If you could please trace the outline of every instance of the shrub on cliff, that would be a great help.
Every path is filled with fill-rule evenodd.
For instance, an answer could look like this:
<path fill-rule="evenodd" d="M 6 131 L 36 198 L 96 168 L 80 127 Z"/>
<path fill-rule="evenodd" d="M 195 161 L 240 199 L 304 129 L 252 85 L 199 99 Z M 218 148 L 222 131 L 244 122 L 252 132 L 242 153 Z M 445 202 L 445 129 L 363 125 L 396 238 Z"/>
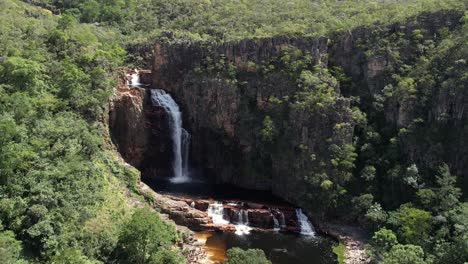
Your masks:
<path fill-rule="evenodd" d="M 264 252 L 260 249 L 253 249 L 243 250 L 239 248 L 232 248 L 227 251 L 227 255 L 228 259 L 223 262 L 223 264 L 271 264 L 271 260 L 270 262 L 266 257 Z"/>
<path fill-rule="evenodd" d="M 120 263 L 157 263 L 161 261 L 160 263 L 183 263 L 182 259 L 177 256 L 177 252 L 169 250 L 171 246 L 177 239 L 177 235 L 175 229 L 161 219 L 159 215 L 148 208 L 136 209 L 130 220 L 125 224 L 119 237 L 119 244 L 116 250 L 117 261 Z"/>

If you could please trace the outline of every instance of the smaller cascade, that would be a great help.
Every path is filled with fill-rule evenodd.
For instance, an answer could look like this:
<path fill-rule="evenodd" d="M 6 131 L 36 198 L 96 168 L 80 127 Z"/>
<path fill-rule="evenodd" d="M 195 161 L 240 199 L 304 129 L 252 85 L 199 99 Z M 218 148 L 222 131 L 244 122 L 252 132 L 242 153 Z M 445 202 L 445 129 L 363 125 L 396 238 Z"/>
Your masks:
<path fill-rule="evenodd" d="M 247 210 L 242 210 L 244 215 L 244 220 L 246 225 L 249 225 L 249 221 L 248 212 Z"/>
<path fill-rule="evenodd" d="M 189 176 L 189 163 L 188 165 L 189 157 L 189 151 L 191 136 L 186 130 L 182 128 L 182 141 L 181 145 L 182 151 L 181 149 L 182 155 L 182 174 L 185 178 L 184 179 L 188 178 Z"/>
<path fill-rule="evenodd" d="M 237 222 L 235 226 L 236 227 L 236 231 L 235 234 L 239 235 L 243 235 L 250 234 L 251 228 L 249 225 L 248 211 L 243 209 L 237 211 Z"/>
<path fill-rule="evenodd" d="M 239 224 L 243 224 L 243 212 L 242 212 L 243 210 L 242 209 L 236 212 L 236 222 Z"/>
<path fill-rule="evenodd" d="M 207 211 L 208 215 L 212 218 L 214 224 L 229 224 L 229 221 L 224 219 L 224 208 L 222 202 L 215 202 L 211 204 L 210 203 Z"/>
<path fill-rule="evenodd" d="M 275 216 L 274 214 L 271 214 L 274 224 L 274 231 L 279 231 L 280 229 L 280 225 L 278 220 Z"/>
<path fill-rule="evenodd" d="M 281 212 L 280 213 L 280 227 L 282 228 L 286 228 L 286 223 L 284 214 Z"/>
<path fill-rule="evenodd" d="M 311 236 L 315 236 L 315 231 L 307 216 L 303 213 L 301 208 L 297 208 L 296 210 L 296 214 L 300 227 L 300 232 L 302 235 Z"/>
<path fill-rule="evenodd" d="M 138 86 L 143 85 L 140 82 L 140 77 L 139 72 L 136 68 L 133 73 L 129 75 L 130 79 L 129 83 L 127 83 L 131 86 Z"/>

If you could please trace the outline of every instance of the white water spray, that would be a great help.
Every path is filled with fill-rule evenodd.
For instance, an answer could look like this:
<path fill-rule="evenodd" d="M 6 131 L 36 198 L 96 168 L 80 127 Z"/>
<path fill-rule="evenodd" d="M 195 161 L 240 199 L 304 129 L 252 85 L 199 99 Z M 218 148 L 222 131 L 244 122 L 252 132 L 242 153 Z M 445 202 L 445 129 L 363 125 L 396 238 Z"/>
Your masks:
<path fill-rule="evenodd" d="M 137 73 L 130 74 L 130 83 L 128 83 L 132 86 L 139 86 L 141 85 L 140 80 L 140 76 L 137 71 Z"/>
<path fill-rule="evenodd" d="M 315 231 L 307 216 L 302 212 L 302 209 L 298 208 L 296 210 L 296 215 L 300 225 L 300 232 L 302 235 L 311 236 L 315 236 Z"/>
<path fill-rule="evenodd" d="M 250 234 L 251 229 L 252 229 L 249 225 L 248 211 L 241 209 L 241 210 L 237 212 L 238 219 L 237 220 L 237 224 L 235 224 L 236 230 L 235 234 L 239 235 L 243 235 Z"/>
<path fill-rule="evenodd" d="M 252 229 L 249 225 L 248 211 L 243 209 L 237 211 L 235 216 L 232 220 L 232 224 L 234 225 L 236 229 L 235 234 L 240 235 L 244 235 L 249 234 Z M 222 202 L 215 202 L 210 204 L 207 211 L 208 215 L 212 218 L 214 224 L 230 224 L 229 216 L 224 214 L 224 206 Z"/>
<path fill-rule="evenodd" d="M 209 204 L 207 212 L 209 217 L 210 216 L 212 219 L 214 224 L 229 224 L 229 221 L 224 219 L 224 208 L 222 203 L 220 202 L 216 202 Z"/>
<path fill-rule="evenodd" d="M 170 95 L 163 90 L 159 89 L 151 89 L 151 97 L 153 105 L 163 107 L 169 115 L 169 122 L 173 144 L 173 166 L 174 176 L 170 181 L 174 183 L 181 183 L 188 182 L 190 179 L 188 173 L 188 159 L 190 139 L 190 134 L 182 128 L 182 119 L 181 112 L 177 104 Z"/>

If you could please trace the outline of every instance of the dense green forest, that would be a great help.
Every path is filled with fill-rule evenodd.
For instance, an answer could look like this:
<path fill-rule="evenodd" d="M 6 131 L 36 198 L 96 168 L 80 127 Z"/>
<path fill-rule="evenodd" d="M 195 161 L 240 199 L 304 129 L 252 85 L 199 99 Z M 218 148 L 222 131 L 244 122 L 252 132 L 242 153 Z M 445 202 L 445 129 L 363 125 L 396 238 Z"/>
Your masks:
<path fill-rule="evenodd" d="M 180 239 L 174 228 L 161 220 L 157 214 L 147 209 L 133 210 L 124 194 L 124 188 L 133 190 L 139 176 L 136 170 L 120 162 L 111 151 L 105 150 L 103 137 L 104 129 L 101 121 L 105 103 L 115 84 L 117 68 L 123 65 L 125 51 L 118 40 L 120 35 L 117 31 L 90 24 L 80 24 L 73 15 L 54 16 L 49 10 L 30 6 L 19 1 L 0 1 L 0 4 L 0 120 L 0 263 L 97 263 L 101 262 L 142 263 L 169 263 L 160 259 L 171 259 L 176 263 L 180 263 L 180 254 L 174 251 L 172 245 Z M 140 251 L 142 242 L 150 244 L 151 253 Z M 147 240 L 140 241 L 143 235 L 148 235 Z"/>
<path fill-rule="evenodd" d="M 443 9 L 461 9 L 465 7 L 463 1 L 452 0 L 440 1 L 433 0 L 399 1 L 395 0 L 385 1 L 334 1 L 322 0 L 312 1 L 304 0 L 284 1 L 272 0 L 260 1 L 238 0 L 175 0 L 171 1 L 153 0 L 132 0 L 110 1 L 95 0 L 75 1 L 54 0 L 46 1 L 37 1 L 50 4 L 77 17 L 82 23 L 97 23 L 118 28 L 123 35 L 130 37 L 134 41 L 151 40 L 157 37 L 163 37 L 168 34 L 174 35 L 176 39 L 195 40 L 209 40 L 218 41 L 235 40 L 253 37 L 263 37 L 282 34 L 319 36 L 331 32 L 339 30 L 347 30 L 357 26 L 368 25 L 375 23 L 384 23 L 395 22 L 423 11 L 433 11 Z"/>
<path fill-rule="evenodd" d="M 369 251 L 377 263 L 463 263 L 468 260 L 468 180 L 452 174 L 448 165 L 439 160 L 419 168 L 416 164 L 407 164 L 400 154 L 402 146 L 397 143 L 402 137 L 418 144 L 422 139 L 453 147 L 452 120 L 439 120 L 444 126 L 433 126 L 423 117 L 437 89 L 447 89 L 468 99 L 468 16 L 465 2 L 454 0 L 375 1 L 279 0 L 252 1 L 246 0 L 66 0 L 34 1 L 0 0 L 0 263 L 185 263 L 185 258 L 175 245 L 182 237 L 173 226 L 162 220 L 159 214 L 148 208 L 135 209 L 128 201 L 128 195 L 144 201 L 136 192 L 139 172 L 121 162 L 110 146 L 104 121 L 106 103 L 117 83 L 117 75 L 121 69 L 135 65 L 140 61 L 126 51 L 128 47 L 137 43 L 151 43 L 157 40 L 219 42 L 278 35 L 321 36 L 358 27 L 397 22 L 422 12 L 450 9 L 465 11 L 463 26 L 452 32 L 444 31 L 432 38 L 424 38 L 422 33 L 415 31 L 411 39 L 397 34 L 370 40 L 362 45 L 368 55 L 383 54 L 394 62 L 386 69 L 389 81 L 382 94 L 367 101 L 353 100 L 356 139 L 353 144 L 330 150 L 334 158 L 326 161 L 314 158 L 311 162 L 332 164 L 336 172 L 328 176 L 318 168 L 307 181 L 309 193 L 304 193 L 304 203 L 320 201 L 324 211 L 333 208 L 331 214 L 358 223 L 373 233 Z M 318 113 L 340 98 L 333 88 L 338 82 L 344 94 L 351 95 L 356 88 L 340 68 L 326 69 L 313 64 L 309 55 L 291 52 L 263 65 L 253 65 L 265 76 L 276 69 L 295 81 L 302 91 L 288 101 L 277 99 L 277 106 L 260 123 L 260 136 L 266 150 L 272 149 L 282 123 L 276 110 L 286 106 Z M 411 102 L 420 111 L 408 127 L 387 131 L 383 126 L 384 104 L 392 101 Z M 230 250 L 226 263 L 268 263 L 263 252 Z M 210 73 L 202 68 L 200 74 L 216 74 L 232 82 L 243 81 L 241 75 L 221 66 Z M 438 147 L 445 154 L 451 150 Z M 467 124 L 461 133 L 468 133 Z M 303 154 L 311 159 L 310 153 Z"/>

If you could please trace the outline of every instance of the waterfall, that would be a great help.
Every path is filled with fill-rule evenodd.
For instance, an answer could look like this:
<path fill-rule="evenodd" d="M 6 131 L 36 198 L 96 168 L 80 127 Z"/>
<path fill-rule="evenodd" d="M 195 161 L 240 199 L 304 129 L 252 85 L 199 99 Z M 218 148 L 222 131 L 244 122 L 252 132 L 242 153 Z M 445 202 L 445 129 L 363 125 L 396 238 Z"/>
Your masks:
<path fill-rule="evenodd" d="M 301 208 L 297 208 L 296 211 L 296 215 L 299 222 L 300 228 L 300 233 L 304 235 L 310 236 L 314 236 L 315 235 L 315 231 L 307 216 L 303 213 Z"/>
<path fill-rule="evenodd" d="M 237 218 L 236 220 L 238 224 L 243 224 L 243 214 L 242 209 L 236 212 Z"/>
<path fill-rule="evenodd" d="M 174 177 L 170 180 L 174 183 L 183 183 L 190 180 L 188 173 L 188 160 L 190 140 L 190 134 L 182 128 L 182 116 L 179 107 L 170 95 L 163 90 L 159 89 L 151 89 L 151 97 L 153 105 L 163 107 L 169 115 L 169 122 L 173 144 L 173 165 Z M 132 84 L 133 82 L 133 76 L 132 78 Z"/>
<path fill-rule="evenodd" d="M 248 211 L 244 210 L 242 210 L 244 215 L 244 220 L 246 225 L 249 225 Z"/>
<path fill-rule="evenodd" d="M 189 166 L 188 162 L 189 158 L 189 151 L 191 135 L 184 129 L 182 127 L 182 146 L 181 144 L 182 150 L 181 149 L 182 155 L 182 175 L 183 175 L 188 178 L 189 176 L 189 172 L 188 170 Z"/>
<path fill-rule="evenodd" d="M 137 86 L 141 85 L 140 80 L 140 76 L 137 71 L 136 73 L 130 74 L 131 80 L 130 78 L 130 83 L 128 83 L 132 86 Z"/>
<path fill-rule="evenodd" d="M 224 217 L 224 208 L 222 203 L 220 202 L 215 202 L 211 204 L 210 203 L 207 211 L 208 215 L 212 218 L 214 224 L 229 224 L 229 221 L 225 220 Z"/>
<path fill-rule="evenodd" d="M 281 211 L 280 213 L 280 226 L 281 228 L 285 228 L 286 226 L 285 217 L 283 213 Z"/>
<path fill-rule="evenodd" d="M 280 229 L 280 225 L 278 220 L 275 216 L 274 214 L 271 214 L 274 224 L 274 228 L 272 228 L 276 231 L 279 231 Z"/>
<path fill-rule="evenodd" d="M 244 235 L 249 234 L 252 228 L 248 226 L 249 224 L 248 211 L 242 209 L 238 211 L 236 211 L 235 218 L 236 219 L 232 219 L 234 225 L 236 229 L 235 234 L 240 235 Z M 224 206 L 222 202 L 215 202 L 210 204 L 207 211 L 208 215 L 212 218 L 214 224 L 230 224 L 229 217 L 224 215 Z"/>
<path fill-rule="evenodd" d="M 250 234 L 251 228 L 249 225 L 248 211 L 243 209 L 242 209 L 238 211 L 237 212 L 237 224 L 235 225 L 236 229 L 236 230 L 235 234 L 239 235 Z"/>

